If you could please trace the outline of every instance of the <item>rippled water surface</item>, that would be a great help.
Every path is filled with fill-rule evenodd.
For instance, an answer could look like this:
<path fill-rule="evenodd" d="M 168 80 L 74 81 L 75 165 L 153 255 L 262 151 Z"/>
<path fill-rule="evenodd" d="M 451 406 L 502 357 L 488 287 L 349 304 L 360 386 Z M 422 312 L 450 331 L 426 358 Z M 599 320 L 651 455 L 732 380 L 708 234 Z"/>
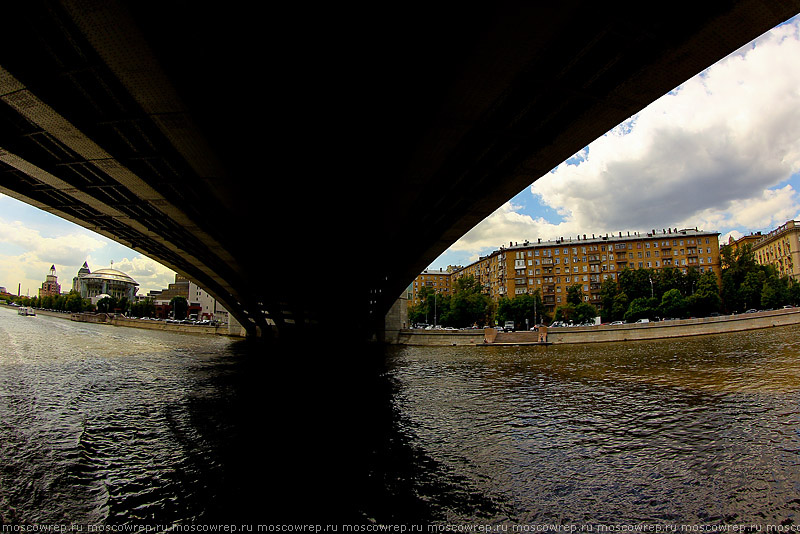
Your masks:
<path fill-rule="evenodd" d="M 800 338 L 793 327 L 752 333 L 641 343 L 537 347 L 405 348 L 395 351 L 390 374 L 396 382 L 395 404 L 401 430 L 412 448 L 424 453 L 420 466 L 430 476 L 415 480 L 412 490 L 433 506 L 439 518 L 451 521 L 491 520 L 520 522 L 609 523 L 648 521 L 692 524 L 733 523 L 784 524 L 800 522 Z"/>
<path fill-rule="evenodd" d="M 45 316 L 23 317 L 0 307 L 0 523 L 190 523 L 249 518 L 264 523 L 280 519 L 326 519 L 334 510 L 350 522 L 615 523 L 649 522 L 800 524 L 800 337 L 793 328 L 657 342 L 535 348 L 485 347 L 393 347 L 384 354 L 371 354 L 373 367 L 363 365 L 349 345 L 335 342 L 310 354 L 288 347 L 281 351 L 224 338 L 175 334 L 78 323 Z"/>
<path fill-rule="evenodd" d="M 44 316 L 22 317 L 7 309 L 0 309 L 0 517 L 6 522 L 43 523 L 94 523 L 203 517 L 203 502 L 213 498 L 215 489 L 208 484 L 218 478 L 218 447 L 207 438 L 227 431 L 223 422 L 197 420 L 198 405 L 206 395 L 226 395 L 217 378 L 206 374 L 204 368 L 211 368 L 214 376 L 222 372 L 220 360 L 230 343 L 226 338 L 203 338 L 79 323 Z"/>

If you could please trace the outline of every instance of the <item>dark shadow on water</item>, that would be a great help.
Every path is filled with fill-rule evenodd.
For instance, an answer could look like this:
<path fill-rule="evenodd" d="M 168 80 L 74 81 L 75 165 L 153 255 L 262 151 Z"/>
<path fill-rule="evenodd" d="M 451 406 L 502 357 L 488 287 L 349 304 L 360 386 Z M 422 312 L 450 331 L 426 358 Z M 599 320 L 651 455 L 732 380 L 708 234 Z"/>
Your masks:
<path fill-rule="evenodd" d="M 215 370 L 219 394 L 211 406 L 194 406 L 195 426 L 211 440 L 220 440 L 221 469 L 211 470 L 212 476 L 202 495 L 206 499 L 201 518 L 202 522 L 271 523 L 307 522 L 360 524 L 374 522 L 385 524 L 420 523 L 436 520 L 443 501 L 453 508 L 466 507 L 478 515 L 495 513 L 495 504 L 456 480 L 442 476 L 440 465 L 409 445 L 408 440 L 397 429 L 397 416 L 391 402 L 395 384 L 386 376 L 384 347 L 367 345 L 341 347 L 312 343 L 245 342 L 237 343 L 228 373 Z"/>

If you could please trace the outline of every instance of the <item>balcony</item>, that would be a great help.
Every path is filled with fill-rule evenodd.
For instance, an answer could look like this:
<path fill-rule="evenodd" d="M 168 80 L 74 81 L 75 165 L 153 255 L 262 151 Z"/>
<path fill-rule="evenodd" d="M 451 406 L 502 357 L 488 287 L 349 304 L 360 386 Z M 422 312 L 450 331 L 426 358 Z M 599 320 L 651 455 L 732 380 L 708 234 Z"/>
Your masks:
<path fill-rule="evenodd" d="M 600 255 L 592 255 L 588 256 L 588 262 L 591 263 L 598 263 L 602 260 L 601 259 Z"/>

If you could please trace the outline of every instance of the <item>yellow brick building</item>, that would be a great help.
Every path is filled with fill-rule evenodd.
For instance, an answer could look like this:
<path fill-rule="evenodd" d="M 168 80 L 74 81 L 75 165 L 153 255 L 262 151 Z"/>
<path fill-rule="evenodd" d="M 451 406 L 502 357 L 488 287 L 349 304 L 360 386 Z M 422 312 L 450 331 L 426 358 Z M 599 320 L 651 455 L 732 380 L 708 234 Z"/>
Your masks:
<path fill-rule="evenodd" d="M 788 276 L 796 280 L 800 280 L 800 221 L 790 220 L 765 235 L 757 234 L 743 237 L 730 244 L 736 247 L 742 246 L 746 243 L 751 243 L 755 261 L 761 265 L 773 265 L 778 272 L 779 276 Z"/>
<path fill-rule="evenodd" d="M 423 287 L 428 287 L 434 289 L 437 294 L 446 295 L 451 295 L 451 280 L 452 272 L 450 267 L 446 270 L 441 269 L 437 270 L 426 270 L 416 277 L 409 287 L 407 296 L 410 304 L 416 305 L 420 303 L 419 292 Z"/>
<path fill-rule="evenodd" d="M 666 229 L 644 233 L 634 232 L 625 234 L 571 238 L 546 241 L 512 243 L 453 273 L 453 283 L 462 276 L 474 276 L 495 300 L 507 296 L 511 298 L 521 294 L 532 294 L 539 290 L 545 305 L 550 312 L 566 301 L 568 287 L 577 283 L 582 285 L 585 300 L 596 306 L 600 305 L 600 287 L 607 278 L 615 280 L 624 268 L 632 269 L 676 267 L 685 273 L 692 266 L 702 273 L 711 270 L 720 278 L 719 233 L 695 229 Z"/>

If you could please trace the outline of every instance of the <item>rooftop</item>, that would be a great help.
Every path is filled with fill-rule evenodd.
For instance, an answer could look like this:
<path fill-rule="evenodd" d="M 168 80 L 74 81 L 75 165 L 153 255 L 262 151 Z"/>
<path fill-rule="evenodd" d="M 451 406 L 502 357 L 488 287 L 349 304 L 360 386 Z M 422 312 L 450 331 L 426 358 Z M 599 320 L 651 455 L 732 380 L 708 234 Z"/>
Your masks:
<path fill-rule="evenodd" d="M 91 273 L 81 274 L 78 276 L 83 279 L 90 279 L 94 278 L 106 280 L 115 281 L 138 285 L 138 283 L 127 274 L 117 270 L 109 268 L 99 269 Z"/>

